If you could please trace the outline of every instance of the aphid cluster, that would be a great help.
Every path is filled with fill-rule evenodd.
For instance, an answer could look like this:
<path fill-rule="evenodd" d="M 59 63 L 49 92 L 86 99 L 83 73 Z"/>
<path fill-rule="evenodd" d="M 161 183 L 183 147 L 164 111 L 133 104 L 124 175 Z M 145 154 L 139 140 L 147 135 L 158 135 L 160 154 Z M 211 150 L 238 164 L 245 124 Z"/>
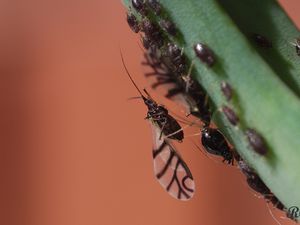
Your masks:
<path fill-rule="evenodd" d="M 173 98 L 180 96 L 187 108 L 187 114 L 191 114 L 200 118 L 203 123 L 201 130 L 201 142 L 207 153 L 222 157 L 223 161 L 233 165 L 236 160 L 242 173 L 246 176 L 246 180 L 250 188 L 259 193 L 269 202 L 271 202 L 277 209 L 285 210 L 284 206 L 268 188 L 254 171 L 241 158 L 235 150 L 231 148 L 223 135 L 218 129 L 211 126 L 211 119 L 212 115 L 207 94 L 198 82 L 194 82 L 191 75 L 192 65 L 185 56 L 183 49 L 172 41 L 176 36 L 178 32 L 175 25 L 167 18 L 163 8 L 157 0 L 131 0 L 132 7 L 139 16 L 139 21 L 133 13 L 127 14 L 127 21 L 131 29 L 136 33 L 141 32 L 141 37 L 142 43 L 146 51 L 144 54 L 145 60 L 142 64 L 150 67 L 152 71 L 145 74 L 146 77 L 154 76 L 156 81 L 151 85 L 153 89 L 166 84 L 173 86 L 167 90 L 166 98 Z M 153 128 L 154 144 L 153 153 L 154 169 L 157 179 L 167 192 L 177 199 L 186 200 L 191 198 L 194 193 L 195 185 L 191 173 L 186 165 L 168 139 L 181 141 L 184 137 L 183 130 L 179 124 L 173 117 L 169 115 L 168 110 L 154 101 L 145 90 L 146 96 L 141 93 L 137 87 L 126 69 L 127 72 L 132 82 L 138 90 L 148 109 L 147 119 L 151 120 L 154 124 Z M 243 130 L 245 137 L 249 144 L 250 148 L 260 155 L 265 155 L 268 151 L 267 145 L 264 139 L 256 129 L 239 126 L 241 122 L 237 112 L 230 106 L 235 93 L 233 88 L 226 80 L 220 83 L 220 91 L 223 95 L 226 102 L 220 109 L 220 110 L 231 125 Z M 208 45 L 198 41 L 193 47 L 195 55 L 200 62 L 206 65 L 208 69 L 214 68 L 217 61 L 216 55 Z M 261 35 L 257 34 L 253 34 L 252 38 L 257 45 L 263 48 L 271 48 L 272 44 L 268 39 Z M 300 41 L 297 40 L 295 45 L 298 56 L 300 54 Z M 153 21 L 149 15 L 158 15 L 157 21 Z M 166 175 L 171 171 L 171 178 Z M 179 176 L 179 171 L 184 174 Z M 163 154 L 168 156 L 166 159 Z M 176 186 L 175 190 L 172 185 Z"/>

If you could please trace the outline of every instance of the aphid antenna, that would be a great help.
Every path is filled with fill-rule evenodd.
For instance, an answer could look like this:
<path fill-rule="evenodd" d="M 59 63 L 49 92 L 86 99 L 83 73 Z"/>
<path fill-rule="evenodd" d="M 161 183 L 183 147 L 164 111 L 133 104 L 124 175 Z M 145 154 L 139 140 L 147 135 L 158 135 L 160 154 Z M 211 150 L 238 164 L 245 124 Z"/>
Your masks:
<path fill-rule="evenodd" d="M 149 99 L 153 100 L 153 99 L 147 90 L 144 88 L 143 90 Z"/>
<path fill-rule="evenodd" d="M 128 101 L 140 99 L 143 97 L 139 96 L 134 96 L 136 97 L 131 97 L 127 99 Z"/>
<path fill-rule="evenodd" d="M 195 119 L 194 121 L 190 121 L 174 112 L 175 111 L 171 111 L 169 108 L 169 112 L 175 117 L 176 117 L 176 120 L 182 123 L 187 125 L 192 126 L 196 125 L 198 127 L 202 127 L 203 125 L 198 124 L 195 122 L 200 121 L 202 120 L 200 119 Z"/>
<path fill-rule="evenodd" d="M 127 68 L 124 61 L 123 55 L 121 49 L 120 50 L 120 54 L 123 66 L 124 67 L 127 74 L 132 83 L 140 94 L 142 99 L 144 100 L 146 99 L 145 97 L 140 90 L 134 81 Z M 146 91 L 145 93 L 147 93 Z M 145 92 L 145 89 L 144 90 Z"/>

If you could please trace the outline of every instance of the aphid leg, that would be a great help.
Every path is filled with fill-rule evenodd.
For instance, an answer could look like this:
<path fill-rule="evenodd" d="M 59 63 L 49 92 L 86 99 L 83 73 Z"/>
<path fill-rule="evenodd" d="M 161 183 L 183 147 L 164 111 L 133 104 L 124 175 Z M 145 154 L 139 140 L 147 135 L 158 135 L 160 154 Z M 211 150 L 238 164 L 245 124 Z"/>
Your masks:
<path fill-rule="evenodd" d="M 196 123 L 197 121 L 201 121 L 201 119 L 197 119 L 193 121 L 192 122 L 188 120 L 184 117 L 181 116 L 174 112 L 170 110 L 169 111 L 173 116 L 177 118 L 177 120 L 187 125 L 192 126 L 196 125 L 198 127 L 202 127 L 202 125 Z"/>
<path fill-rule="evenodd" d="M 197 124 L 195 122 L 201 120 L 199 119 L 196 120 L 193 122 L 192 122 L 189 124 L 185 126 L 180 129 L 179 129 L 176 131 L 172 133 L 167 135 L 166 138 L 167 138 L 176 134 L 184 130 L 189 127 L 194 126 L 192 125 Z M 199 135 L 198 133 L 197 135 Z M 196 136 L 195 134 L 194 136 Z"/>
<path fill-rule="evenodd" d="M 188 93 L 194 81 L 193 80 L 191 77 L 191 73 L 194 65 L 194 60 L 193 60 L 189 68 L 187 75 L 183 75 L 182 78 L 185 82 L 185 92 Z"/>
<path fill-rule="evenodd" d="M 182 47 L 181 52 L 181 57 L 184 53 L 184 47 Z"/>
<path fill-rule="evenodd" d="M 131 100 L 142 99 L 142 97 L 138 96 L 134 97 L 131 97 L 126 100 L 130 101 Z"/>

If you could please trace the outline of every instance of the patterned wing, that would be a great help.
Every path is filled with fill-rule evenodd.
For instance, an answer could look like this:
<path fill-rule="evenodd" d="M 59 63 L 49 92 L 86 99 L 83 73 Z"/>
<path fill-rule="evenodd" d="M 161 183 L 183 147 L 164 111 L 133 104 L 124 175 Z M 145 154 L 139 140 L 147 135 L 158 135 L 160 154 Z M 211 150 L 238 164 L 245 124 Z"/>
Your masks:
<path fill-rule="evenodd" d="M 160 138 L 161 131 L 158 126 L 151 124 L 153 132 L 153 151 L 154 173 L 158 181 L 167 192 L 173 197 L 180 200 L 188 200 L 193 197 L 195 190 L 195 184 L 191 173 L 185 162 L 182 160 L 181 156 L 177 153 L 175 149 L 168 141 L 165 137 Z"/>

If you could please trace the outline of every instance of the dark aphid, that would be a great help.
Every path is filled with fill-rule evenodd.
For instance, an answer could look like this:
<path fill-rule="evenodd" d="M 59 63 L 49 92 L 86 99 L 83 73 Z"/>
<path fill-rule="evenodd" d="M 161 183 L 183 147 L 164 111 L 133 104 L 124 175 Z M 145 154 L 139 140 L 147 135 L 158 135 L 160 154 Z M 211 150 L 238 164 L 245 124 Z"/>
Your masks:
<path fill-rule="evenodd" d="M 275 207 L 280 210 L 284 210 L 286 209 L 282 202 L 274 195 L 273 195 L 269 197 L 267 197 L 267 201 L 268 199 L 273 205 Z"/>
<path fill-rule="evenodd" d="M 257 45 L 263 48 L 272 48 L 272 44 L 271 41 L 270 41 L 265 37 L 259 34 L 256 34 L 256 33 L 252 35 L 253 40 L 254 40 Z"/>
<path fill-rule="evenodd" d="M 149 7 L 153 10 L 156 15 L 159 15 L 161 12 L 161 6 L 157 0 L 147 0 L 147 3 Z"/>
<path fill-rule="evenodd" d="M 127 22 L 132 31 L 135 31 L 133 32 L 138 33 L 140 31 L 140 27 L 138 22 L 136 18 L 133 14 L 129 14 L 128 12 L 127 17 Z"/>
<path fill-rule="evenodd" d="M 229 146 L 226 141 L 224 136 L 216 129 L 207 127 L 204 127 L 201 131 L 202 134 L 201 139 L 202 144 L 207 151 L 209 153 L 224 157 L 223 162 L 227 160 L 228 164 L 233 164 L 233 154 L 231 151 Z"/>
<path fill-rule="evenodd" d="M 144 48 L 148 50 L 152 47 L 156 47 L 160 48 L 163 44 L 163 39 L 161 39 L 161 34 L 159 33 L 153 33 L 153 35 L 151 36 L 146 36 L 146 35 L 141 38 L 142 42 Z"/>
<path fill-rule="evenodd" d="M 196 45 L 195 43 L 194 50 L 196 55 L 202 62 L 206 64 L 210 67 L 215 63 L 215 57 L 213 51 L 206 45 L 201 43 L 197 43 Z"/>
<path fill-rule="evenodd" d="M 253 169 L 249 167 L 247 163 L 239 156 L 234 159 L 236 159 L 238 163 L 238 167 L 241 171 L 246 177 L 247 178 L 255 176 L 256 174 Z"/>
<path fill-rule="evenodd" d="M 263 195 L 264 197 L 269 198 L 273 195 L 272 194 L 268 187 L 267 187 L 254 170 L 248 166 L 244 160 L 240 158 L 238 161 L 238 166 L 243 174 L 246 176 L 246 180 L 250 188 L 251 188 L 255 191 Z"/>
<path fill-rule="evenodd" d="M 234 126 L 236 126 L 239 122 L 239 118 L 235 112 L 230 108 L 227 106 L 223 106 L 222 109 L 222 111 L 230 123 Z"/>
<path fill-rule="evenodd" d="M 251 176 L 247 177 L 247 179 L 246 180 L 250 188 L 251 188 L 255 191 L 259 193 L 265 197 L 272 196 L 272 194 L 270 190 L 260 178 L 257 174 L 253 173 Z"/>
<path fill-rule="evenodd" d="M 141 23 L 141 29 L 145 34 L 145 38 L 147 38 L 149 47 L 150 46 L 154 46 L 158 47 L 158 48 L 162 46 L 164 42 L 162 35 L 162 33 L 157 25 L 151 22 L 149 19 L 145 18 L 144 18 Z"/>
<path fill-rule="evenodd" d="M 167 138 L 174 139 L 180 141 L 182 141 L 184 137 L 184 134 L 179 123 L 171 116 L 168 114 L 168 110 L 161 105 L 157 104 L 150 96 L 146 90 L 144 89 L 146 96 L 144 96 L 142 92 L 139 89 L 131 76 L 124 62 L 124 60 L 121 52 L 121 56 L 122 62 L 126 72 L 132 83 L 140 94 L 144 102 L 148 109 L 147 116 L 146 118 L 152 120 L 161 130 L 161 134 L 163 134 L 169 137 Z"/>
<path fill-rule="evenodd" d="M 184 72 L 186 70 L 186 66 L 185 59 L 182 53 L 182 49 L 180 49 L 177 45 L 172 43 L 168 43 L 167 48 L 167 55 L 170 59 L 175 68 L 175 71 L 173 72 L 176 72 L 180 74 Z"/>
<path fill-rule="evenodd" d="M 172 43 L 168 43 L 167 46 L 167 51 L 168 57 L 169 55 L 172 59 L 172 61 L 181 61 L 182 59 L 181 60 L 182 54 L 182 49 L 179 48 L 176 44 Z"/>
<path fill-rule="evenodd" d="M 254 151 L 261 155 L 264 155 L 268 152 L 267 147 L 263 138 L 258 132 L 253 129 L 248 128 L 245 132 L 246 135 L 249 143 L 251 147 L 252 147 Z"/>
<path fill-rule="evenodd" d="M 154 24 L 150 22 L 152 21 L 148 20 L 150 19 L 144 18 L 141 23 L 141 29 L 145 34 L 145 35 L 149 36 L 147 35 L 152 36 L 150 35 L 154 32 L 156 32 L 156 28 Z"/>
<path fill-rule="evenodd" d="M 177 32 L 175 25 L 171 21 L 167 20 L 161 20 L 160 23 L 161 27 L 169 34 L 173 36 L 175 36 Z"/>
<path fill-rule="evenodd" d="M 223 94 L 227 100 L 228 101 L 230 101 L 232 97 L 233 93 L 232 87 L 227 82 L 223 81 L 222 81 L 220 86 L 221 88 L 221 90 Z"/>
<path fill-rule="evenodd" d="M 211 114 L 209 105 L 208 96 L 201 86 L 197 82 L 193 82 L 191 86 L 189 87 L 187 95 L 188 94 L 194 100 L 194 104 L 191 105 L 191 114 L 197 117 L 201 118 L 202 121 L 206 127 L 210 124 L 211 120 Z"/>
<path fill-rule="evenodd" d="M 300 38 L 298 38 L 294 41 L 296 42 L 291 44 L 294 46 L 295 46 L 296 52 L 299 57 L 300 55 Z"/>
<path fill-rule="evenodd" d="M 132 0 L 132 5 L 134 9 L 142 15 L 145 16 L 147 13 L 146 6 L 144 0 Z"/>
<path fill-rule="evenodd" d="M 144 47 L 144 48 L 148 50 L 150 48 L 151 44 L 151 42 L 148 37 L 144 36 L 146 37 L 141 37 L 141 41 Z"/>

